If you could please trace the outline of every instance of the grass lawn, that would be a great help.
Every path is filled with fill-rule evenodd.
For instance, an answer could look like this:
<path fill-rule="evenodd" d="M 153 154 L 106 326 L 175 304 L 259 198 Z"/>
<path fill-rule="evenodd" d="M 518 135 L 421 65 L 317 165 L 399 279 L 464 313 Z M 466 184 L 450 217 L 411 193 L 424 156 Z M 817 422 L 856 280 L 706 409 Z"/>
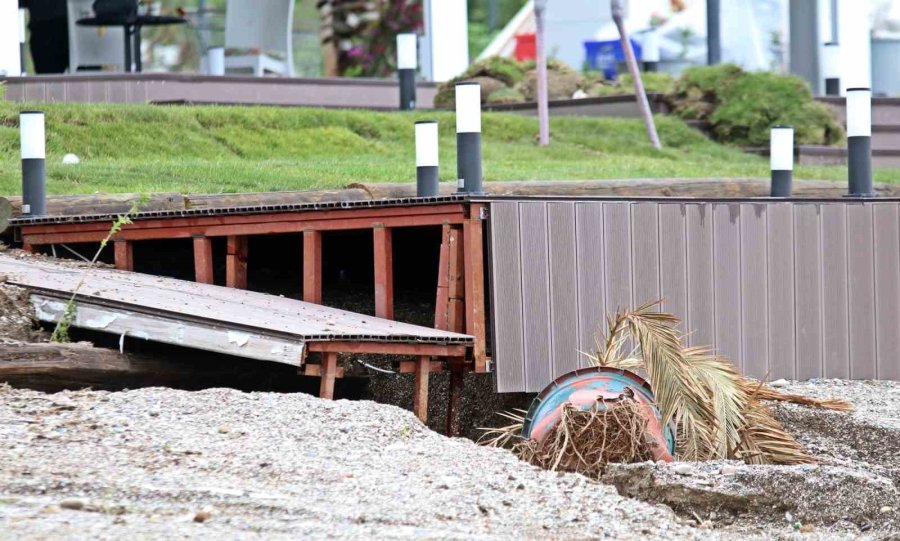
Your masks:
<path fill-rule="evenodd" d="M 46 104 L 49 192 L 55 194 L 106 192 L 235 192 L 294 190 L 340 187 L 353 182 L 412 182 L 415 176 L 413 130 L 414 120 L 436 118 L 440 121 L 442 181 L 455 178 L 455 115 L 443 112 L 397 113 L 302 108 L 121 105 Z M 649 146 L 640 120 L 560 117 L 552 120 L 552 146 L 540 149 L 536 144 L 537 120 L 516 115 L 491 113 L 484 116 L 484 173 L 487 181 L 667 177 L 768 177 L 768 160 L 711 142 L 679 120 L 669 117 L 656 117 L 664 149 L 658 152 Z M 0 101 L 0 195 L 21 193 L 17 117 L 22 105 Z M 846 180 L 844 167 L 800 167 L 794 174 L 799 178 Z M 898 177 L 899 170 L 876 170 L 876 180 L 885 181 Z M 79 165 L 62 165 L 62 155 L 71 152 L 82 158 Z"/>

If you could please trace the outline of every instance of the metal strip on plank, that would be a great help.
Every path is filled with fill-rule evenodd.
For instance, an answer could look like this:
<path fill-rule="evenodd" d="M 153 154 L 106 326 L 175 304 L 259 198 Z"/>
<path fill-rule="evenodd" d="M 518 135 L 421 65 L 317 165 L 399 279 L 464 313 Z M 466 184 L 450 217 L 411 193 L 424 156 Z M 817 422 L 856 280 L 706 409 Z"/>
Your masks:
<path fill-rule="evenodd" d="M 649 302 L 655 302 L 660 300 L 659 212 L 659 203 L 640 203 L 632 205 L 632 226 L 633 230 L 632 241 L 633 296 L 632 305 L 637 307 Z"/>
<path fill-rule="evenodd" d="M 492 304 L 495 329 L 493 357 L 496 375 L 496 384 L 498 392 L 521 392 L 525 390 L 525 363 L 523 325 L 521 258 L 521 245 L 519 231 L 519 213 L 518 204 L 514 202 L 499 202 L 491 204 L 490 215 L 490 222 L 492 257 Z"/>
<path fill-rule="evenodd" d="M 707 203 L 686 204 L 687 225 L 686 230 L 688 285 L 688 341 L 691 346 L 714 346 L 715 332 L 712 243 L 713 219 L 711 205 Z"/>
<path fill-rule="evenodd" d="M 681 203 L 661 203 L 659 207 L 659 252 L 660 292 L 663 310 L 676 316 L 682 320 L 679 327 L 683 333 L 687 330 L 688 305 L 687 300 L 687 248 L 685 239 L 686 219 L 686 206 Z"/>
<path fill-rule="evenodd" d="M 897 203 L 873 203 L 874 232 L 876 341 L 877 367 L 876 374 L 879 379 L 900 379 L 900 220 Z"/>
<path fill-rule="evenodd" d="M 768 272 L 769 374 L 770 379 L 795 378 L 796 372 L 795 360 L 794 275 L 793 205 L 789 203 L 770 203 L 767 212 L 768 250 Z"/>
<path fill-rule="evenodd" d="M 575 214 L 574 203 L 562 202 L 550 202 L 547 207 L 548 221 L 550 278 L 551 338 L 554 379 L 579 367 L 581 353 L 578 346 L 578 302 L 575 233 Z"/>
<path fill-rule="evenodd" d="M 796 349 L 797 379 L 806 379 L 823 377 L 822 326 L 823 310 L 821 294 L 822 284 L 822 272 L 821 235 L 822 231 L 821 216 L 821 204 L 794 204 L 794 215 L 795 285 Z"/>
<path fill-rule="evenodd" d="M 855 379 L 871 379 L 877 377 L 876 362 L 876 333 L 874 271 L 874 242 L 872 205 L 861 203 L 848 203 L 846 208 L 847 214 L 847 253 L 848 269 L 850 378 Z"/>
<path fill-rule="evenodd" d="M 757 378 L 764 378 L 768 370 L 768 305 L 766 292 L 768 287 L 767 264 L 767 204 L 742 204 L 740 217 L 741 257 L 740 283 L 742 300 L 741 307 L 742 351 L 741 365 L 743 374 Z"/>
<path fill-rule="evenodd" d="M 729 359 L 740 369 L 742 368 L 741 279 L 741 255 L 740 204 L 716 204 L 712 205 L 713 219 L 713 264 L 714 306 L 716 323 L 715 338 L 715 346 L 717 353 Z"/>
<path fill-rule="evenodd" d="M 552 380 L 552 347 L 551 343 L 549 298 L 550 294 L 547 227 L 547 203 L 528 202 L 519 204 L 519 221 L 522 255 L 522 289 L 525 355 L 526 369 L 525 368 L 526 392 L 539 392 Z"/>
<path fill-rule="evenodd" d="M 821 244 L 822 258 L 822 303 L 823 309 L 822 338 L 825 378 L 850 378 L 849 350 L 848 301 L 848 253 L 847 238 L 846 203 L 823 203 L 822 208 L 822 240 Z"/>
<path fill-rule="evenodd" d="M 602 204 L 595 202 L 576 203 L 576 241 L 578 308 L 578 342 L 582 352 L 595 352 L 597 339 L 605 322 L 606 315 L 604 241 L 605 235 L 603 219 Z M 590 366 L 591 362 L 586 356 L 580 356 L 580 367 Z"/>

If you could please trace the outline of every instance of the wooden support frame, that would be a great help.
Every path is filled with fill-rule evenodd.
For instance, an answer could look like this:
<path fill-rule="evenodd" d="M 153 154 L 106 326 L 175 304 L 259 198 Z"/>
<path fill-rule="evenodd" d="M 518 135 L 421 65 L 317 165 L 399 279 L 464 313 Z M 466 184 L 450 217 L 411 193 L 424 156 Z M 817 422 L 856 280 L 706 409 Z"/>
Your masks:
<path fill-rule="evenodd" d="M 474 337 L 473 355 L 476 373 L 487 373 L 485 302 L 483 227 L 481 216 L 484 205 L 476 203 L 471 205 L 469 218 L 463 223 L 463 237 L 465 244 L 465 259 L 464 263 L 465 275 L 465 307 L 466 333 Z"/>
<path fill-rule="evenodd" d="M 393 269 L 393 253 L 392 230 L 382 224 L 377 224 L 373 229 L 374 262 L 375 315 L 380 318 L 393 320 L 394 316 Z"/>
<path fill-rule="evenodd" d="M 227 239 L 226 264 L 226 286 L 241 289 L 247 289 L 248 255 L 248 236 L 229 236 Z"/>
<path fill-rule="evenodd" d="M 338 352 L 328 352 L 323 355 L 321 370 L 320 393 L 320 398 L 324 399 L 333 400 L 334 394 L 335 379 L 337 374 L 337 368 Z"/>
<path fill-rule="evenodd" d="M 212 245 L 211 239 L 207 237 L 199 236 L 193 238 L 195 277 L 196 282 L 210 284 L 214 284 Z"/>
<path fill-rule="evenodd" d="M 413 411 L 422 423 L 427 423 L 428 407 L 428 396 L 429 374 L 431 370 L 431 359 L 427 356 L 420 356 L 416 362 L 413 402 Z"/>
<path fill-rule="evenodd" d="M 451 227 L 449 234 L 449 250 L 448 273 L 447 277 L 448 285 L 447 330 L 454 332 L 463 332 L 466 320 L 465 305 L 465 283 L 464 262 L 465 258 L 462 229 L 458 227 Z"/>
<path fill-rule="evenodd" d="M 434 325 L 436 329 L 448 330 L 449 283 L 448 282 L 449 269 L 450 233 L 451 228 L 449 224 L 442 225 L 441 242 L 439 254 L 438 273 L 435 308 L 435 320 Z"/>
<path fill-rule="evenodd" d="M 321 231 L 308 229 L 303 231 L 303 300 L 307 302 L 318 304 L 322 304 L 322 235 Z"/>
<path fill-rule="evenodd" d="M 114 252 L 115 268 L 119 270 L 130 271 L 134 271 L 133 245 L 131 241 L 117 240 L 114 243 Z"/>
<path fill-rule="evenodd" d="M 465 356 L 467 348 L 472 347 L 468 344 L 442 344 L 395 342 L 336 341 L 324 341 L 320 342 L 308 342 L 307 349 L 311 352 L 366 353 L 392 355 L 426 355 L 436 357 L 460 357 Z"/>

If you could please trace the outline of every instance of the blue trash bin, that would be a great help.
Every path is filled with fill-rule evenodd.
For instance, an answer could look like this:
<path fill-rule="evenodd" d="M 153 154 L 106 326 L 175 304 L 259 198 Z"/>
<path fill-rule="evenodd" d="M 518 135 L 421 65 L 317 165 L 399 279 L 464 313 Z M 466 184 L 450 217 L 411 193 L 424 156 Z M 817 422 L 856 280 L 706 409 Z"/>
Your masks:
<path fill-rule="evenodd" d="M 584 41 L 585 53 L 585 65 L 590 70 L 601 71 L 606 79 L 615 81 L 617 72 L 617 63 L 625 61 L 624 51 L 623 51 L 620 40 L 599 41 L 591 40 Z M 635 54 L 637 62 L 642 60 L 642 53 L 640 44 L 632 39 L 631 44 Z"/>

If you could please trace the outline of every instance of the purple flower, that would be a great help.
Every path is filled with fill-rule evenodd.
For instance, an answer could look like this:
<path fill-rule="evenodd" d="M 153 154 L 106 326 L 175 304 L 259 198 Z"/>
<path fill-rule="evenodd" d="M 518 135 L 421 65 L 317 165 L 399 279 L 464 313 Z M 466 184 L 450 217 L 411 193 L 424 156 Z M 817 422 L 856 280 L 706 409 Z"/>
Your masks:
<path fill-rule="evenodd" d="M 360 46 L 354 46 L 347 51 L 347 56 L 351 58 L 356 58 L 362 56 L 363 56 L 364 52 L 362 47 Z"/>

